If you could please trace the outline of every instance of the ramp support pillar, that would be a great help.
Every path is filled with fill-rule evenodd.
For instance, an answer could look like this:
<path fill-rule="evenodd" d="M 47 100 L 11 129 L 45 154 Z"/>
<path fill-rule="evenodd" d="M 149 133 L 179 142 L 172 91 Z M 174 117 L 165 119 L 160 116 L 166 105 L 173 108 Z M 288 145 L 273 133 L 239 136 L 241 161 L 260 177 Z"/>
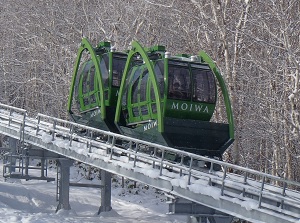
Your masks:
<path fill-rule="evenodd" d="M 107 212 L 111 211 L 112 207 L 111 206 L 111 173 L 107 172 L 108 171 L 101 170 L 101 205 L 99 209 L 98 214 L 99 214 L 102 212 Z"/>
<path fill-rule="evenodd" d="M 69 191 L 70 171 L 70 167 L 72 166 L 73 162 L 73 160 L 65 159 L 58 159 L 58 167 L 60 171 L 58 177 L 59 177 L 58 181 L 58 199 L 59 203 L 56 212 L 61 209 L 68 210 L 70 210 L 71 209 L 69 201 Z"/>
<path fill-rule="evenodd" d="M 17 139 L 15 139 L 11 137 L 8 138 L 9 143 L 10 153 L 11 153 L 10 162 L 10 173 L 15 172 L 16 160 L 15 156 L 17 153 Z"/>

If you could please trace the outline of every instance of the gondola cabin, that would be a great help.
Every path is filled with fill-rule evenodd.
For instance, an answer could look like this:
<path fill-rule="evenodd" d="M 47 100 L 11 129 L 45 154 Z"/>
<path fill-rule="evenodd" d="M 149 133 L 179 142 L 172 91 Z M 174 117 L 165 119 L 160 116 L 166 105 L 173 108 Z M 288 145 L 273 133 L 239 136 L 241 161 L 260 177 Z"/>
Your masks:
<path fill-rule="evenodd" d="M 197 154 L 212 157 L 221 157 L 224 152 L 234 141 L 233 119 L 229 97 L 224 81 L 216 66 L 207 54 L 202 50 L 198 56 L 189 56 L 185 55 L 171 56 L 162 45 L 144 49 L 138 42 L 134 41 L 131 50 L 127 52 L 117 52 L 112 49 L 109 42 L 101 42 L 94 49 L 87 39 L 83 39 L 76 60 L 70 92 L 68 106 L 68 111 L 73 121 L 96 128 L 122 134 L 143 140 L 183 150 Z M 221 89 L 226 109 L 228 123 L 217 123 L 210 121 L 216 108 L 218 87 Z"/>
<path fill-rule="evenodd" d="M 172 56 L 164 50 L 164 47 L 160 46 L 149 48 L 142 48 L 138 42 L 133 42 L 132 50 L 129 52 L 120 88 L 116 113 L 115 122 L 121 133 L 129 136 L 191 152 L 196 154 L 214 157 L 221 157 L 224 152 L 233 141 L 233 129 L 232 114 L 228 94 L 224 82 L 215 65 L 209 57 L 203 52 L 198 56 L 188 57 L 184 55 L 178 56 Z M 227 110 L 228 124 L 210 122 L 216 106 L 217 96 L 217 81 L 222 90 Z M 143 62 L 132 66 L 132 57 L 139 55 Z M 125 123 L 119 120 L 125 120 Z"/>
<path fill-rule="evenodd" d="M 117 52 L 112 49 L 109 42 L 100 42 L 96 48 L 93 48 L 87 39 L 83 39 L 80 47 L 78 53 L 73 74 L 73 78 L 69 96 L 68 111 L 73 121 L 96 128 L 117 132 L 119 131 L 114 124 L 114 118 L 118 94 L 123 72 L 127 58 L 127 54 L 123 52 Z M 89 58 L 81 62 L 83 56 Z M 82 54 L 86 52 L 86 56 Z"/>

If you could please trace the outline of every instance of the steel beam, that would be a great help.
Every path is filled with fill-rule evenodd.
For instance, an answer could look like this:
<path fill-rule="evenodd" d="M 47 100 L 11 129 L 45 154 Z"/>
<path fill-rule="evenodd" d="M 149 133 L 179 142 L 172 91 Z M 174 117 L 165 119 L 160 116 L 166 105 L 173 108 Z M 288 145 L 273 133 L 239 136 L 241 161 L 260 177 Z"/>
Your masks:
<path fill-rule="evenodd" d="M 101 170 L 101 188 L 102 186 L 101 193 L 101 205 L 99 209 L 98 214 L 99 214 L 102 212 L 107 212 L 112 210 L 111 203 L 111 173 L 104 170 Z"/>
<path fill-rule="evenodd" d="M 58 159 L 58 163 L 60 171 L 59 186 L 59 203 L 56 210 L 57 211 L 61 209 L 68 210 L 72 209 L 71 208 L 69 201 L 69 190 L 70 172 L 70 168 L 72 165 L 74 161 L 69 159 Z"/>

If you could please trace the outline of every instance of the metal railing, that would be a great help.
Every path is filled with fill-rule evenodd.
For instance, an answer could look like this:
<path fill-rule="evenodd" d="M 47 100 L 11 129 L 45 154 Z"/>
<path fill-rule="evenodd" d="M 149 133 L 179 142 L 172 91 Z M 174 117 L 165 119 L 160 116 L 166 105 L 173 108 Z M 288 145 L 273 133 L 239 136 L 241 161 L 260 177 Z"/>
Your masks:
<path fill-rule="evenodd" d="M 300 192 L 289 188 L 300 188 L 300 183 L 232 164 L 205 157 L 168 147 L 105 131 L 60 119 L 48 116 L 42 114 L 38 114 L 36 120 L 25 116 L 27 111 L 0 104 L 0 125 L 6 125 L 20 130 L 20 135 L 27 134 L 42 138 L 44 142 L 55 144 L 60 147 L 71 150 L 80 150 L 81 153 L 109 162 L 114 162 L 126 168 L 148 168 L 153 171 L 149 176 L 158 178 L 162 177 L 167 178 L 171 181 L 175 179 L 181 180 L 186 190 L 191 190 L 191 185 L 195 184 L 199 181 L 206 181 L 207 185 L 218 189 L 221 197 L 235 198 L 241 201 L 255 201 L 256 209 L 266 209 L 283 215 L 290 216 L 296 219 L 300 219 Z M 223 171 L 214 171 L 215 166 L 221 167 Z M 203 163 L 211 167 L 209 169 L 201 166 Z M 234 175 L 232 172 L 239 173 Z"/>

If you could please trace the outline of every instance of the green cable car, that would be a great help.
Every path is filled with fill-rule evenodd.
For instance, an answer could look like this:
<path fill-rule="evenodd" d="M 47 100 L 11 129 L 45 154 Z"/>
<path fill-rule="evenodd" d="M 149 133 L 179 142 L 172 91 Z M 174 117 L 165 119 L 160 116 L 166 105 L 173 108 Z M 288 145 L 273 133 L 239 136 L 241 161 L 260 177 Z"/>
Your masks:
<path fill-rule="evenodd" d="M 216 66 L 208 55 L 202 50 L 198 56 L 189 57 L 188 55 L 171 56 L 162 45 L 144 49 L 136 40 L 132 44 L 132 48 L 128 53 L 112 51 L 109 42 L 102 42 L 94 49 L 86 39 L 83 39 L 76 60 L 70 92 L 68 106 L 68 111 L 73 121 L 89 126 L 122 134 L 143 140 L 172 147 L 201 155 L 220 158 L 224 152 L 234 141 L 234 134 L 233 117 L 228 93 L 223 79 Z M 215 110 L 217 99 L 217 82 L 222 92 L 226 108 L 228 123 L 216 123 L 210 121 Z M 82 59 L 84 50 L 88 52 L 88 59 Z"/>
<path fill-rule="evenodd" d="M 224 152 L 232 143 L 234 139 L 233 118 L 230 102 L 227 90 L 223 79 L 213 62 L 205 52 L 201 51 L 199 56 L 188 57 L 187 55 L 175 56 L 171 56 L 165 51 L 164 47 L 160 46 L 149 48 L 144 48 L 137 42 L 133 42 L 127 60 L 121 83 L 117 105 L 115 118 L 115 122 L 122 134 L 148 141 L 184 150 L 193 153 L 213 157 L 221 157 Z M 215 110 L 217 95 L 217 89 L 216 80 L 219 84 L 224 98 L 228 120 L 228 124 L 209 122 Z M 140 57 L 144 63 L 133 63 L 134 57 Z"/>
<path fill-rule="evenodd" d="M 115 52 L 111 47 L 109 42 L 100 42 L 96 48 L 93 48 L 87 39 L 83 39 L 80 46 L 73 73 L 73 78 L 69 96 L 68 111 L 72 120 L 78 123 L 101 129 L 118 133 L 118 130 L 114 124 L 115 108 L 116 110 L 117 99 L 123 72 L 127 58 L 127 53 L 121 52 Z M 86 50 L 88 53 L 88 59 L 81 62 L 83 54 Z"/>

